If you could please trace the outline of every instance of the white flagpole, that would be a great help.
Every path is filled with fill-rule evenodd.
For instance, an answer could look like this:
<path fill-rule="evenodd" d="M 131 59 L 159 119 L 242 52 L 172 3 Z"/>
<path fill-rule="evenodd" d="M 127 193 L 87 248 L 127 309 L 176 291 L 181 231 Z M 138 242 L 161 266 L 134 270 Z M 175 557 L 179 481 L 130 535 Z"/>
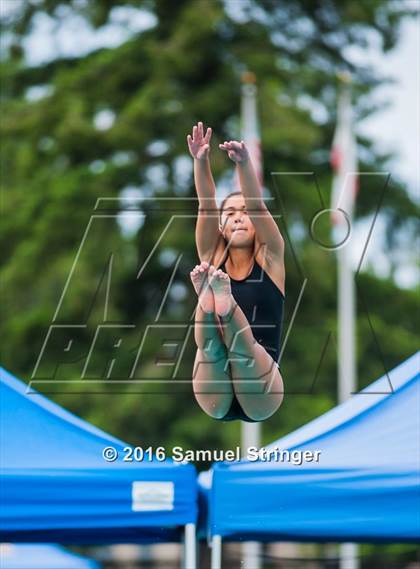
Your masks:
<path fill-rule="evenodd" d="M 338 402 L 342 403 L 351 397 L 357 390 L 356 372 L 355 335 L 355 296 L 354 277 L 351 258 L 351 238 L 337 251 L 338 289 Z M 345 85 L 341 94 L 337 130 L 337 139 L 338 148 L 333 148 L 333 151 L 338 152 L 341 163 L 336 174 L 333 190 L 337 193 L 337 189 L 341 195 L 333 195 L 332 207 L 337 207 L 337 199 L 339 199 L 341 207 L 348 214 L 350 223 L 353 223 L 353 205 L 355 194 L 356 172 L 357 168 L 356 147 L 353 135 L 353 126 L 351 120 L 351 105 L 349 85 Z M 340 569 L 359 569 L 358 545 L 354 543 L 341 543 L 339 549 Z M 349 78 L 342 77 L 343 82 L 349 83 Z"/>
<path fill-rule="evenodd" d="M 338 333 L 338 370 L 339 374 L 338 391 L 339 404 L 350 398 L 356 390 L 355 347 L 355 297 L 354 276 L 351 264 L 351 254 L 350 241 L 344 247 L 338 250 L 338 318 L 339 322 Z M 339 549 L 340 569 L 359 569 L 358 548 L 357 543 L 341 543 Z"/>
<path fill-rule="evenodd" d="M 338 400 L 340 404 L 350 398 L 352 393 L 355 393 L 356 389 L 355 350 L 355 302 L 354 279 L 353 270 L 351 264 L 351 252 L 350 243 L 346 243 L 338 252 L 338 320 L 339 324 L 338 331 L 338 373 L 339 377 L 338 386 Z"/>
<path fill-rule="evenodd" d="M 261 184 L 263 178 L 257 112 L 257 96 L 256 77 L 252 72 L 243 73 L 242 79 L 241 100 L 241 137 L 244 141 L 249 151 L 252 163 L 256 171 L 257 176 Z M 247 449 L 252 446 L 260 449 L 261 439 L 261 423 L 258 422 L 254 423 L 242 422 L 241 431 L 241 440 L 242 456 L 246 455 Z M 258 542 L 246 542 L 242 545 L 243 563 L 241 566 L 244 569 L 261 569 L 261 563 L 262 545 Z"/>
<path fill-rule="evenodd" d="M 260 137 L 257 108 L 257 94 L 256 77 L 254 73 L 250 72 L 246 72 L 242 75 L 241 104 L 241 136 L 246 144 L 258 179 L 261 185 L 263 184 L 263 178 L 262 157 L 260 141 Z"/>

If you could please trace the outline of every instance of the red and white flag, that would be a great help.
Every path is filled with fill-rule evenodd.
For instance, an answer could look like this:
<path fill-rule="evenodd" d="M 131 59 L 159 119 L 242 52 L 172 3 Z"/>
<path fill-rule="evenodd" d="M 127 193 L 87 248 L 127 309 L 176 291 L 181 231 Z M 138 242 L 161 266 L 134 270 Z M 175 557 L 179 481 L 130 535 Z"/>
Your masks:
<path fill-rule="evenodd" d="M 355 139 L 353 127 L 352 110 L 350 89 L 348 85 L 345 85 L 340 94 L 338 104 L 337 123 L 332 145 L 330 160 L 334 173 L 331 197 L 331 218 L 334 225 L 346 224 L 345 216 L 335 210 L 342 209 L 348 216 L 350 221 L 352 220 L 355 200 L 358 188 L 357 144 Z"/>

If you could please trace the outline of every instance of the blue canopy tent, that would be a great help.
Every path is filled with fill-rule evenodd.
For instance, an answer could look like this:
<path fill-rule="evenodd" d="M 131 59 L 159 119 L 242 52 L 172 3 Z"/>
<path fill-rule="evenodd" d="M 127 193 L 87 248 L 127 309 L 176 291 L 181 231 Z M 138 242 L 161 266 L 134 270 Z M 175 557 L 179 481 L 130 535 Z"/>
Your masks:
<path fill-rule="evenodd" d="M 19 544 L 5 543 L 0 545 L 0 568 L 5 569 L 99 569 L 100 565 L 95 561 L 69 551 L 59 546 L 51 544 Z"/>
<path fill-rule="evenodd" d="M 239 540 L 320 542 L 325 541 L 350 542 L 416 542 L 420 540 L 420 356 L 419 352 L 393 370 L 345 402 L 299 429 L 267 446 L 263 461 L 245 460 L 219 463 L 213 466 L 210 492 L 208 476 L 203 476 L 201 499 L 209 495 L 209 536 L 212 540 L 213 568 L 221 567 L 221 539 Z M 290 456 L 304 458 L 303 451 L 318 452 L 318 461 L 294 463 Z M 289 454 L 278 455 L 277 450 L 290 450 Z"/>
<path fill-rule="evenodd" d="M 29 391 L 27 385 L 0 367 L 1 382 L 0 463 L 2 479 L 1 489 L 0 540 L 10 542 L 111 543 L 137 543 L 178 541 L 185 527 L 187 557 L 195 552 L 194 532 L 197 514 L 197 480 L 195 466 L 188 464 L 181 464 L 168 459 L 160 461 L 154 456 L 152 461 L 124 462 L 126 444 L 75 416 L 37 392 Z M 114 462 L 106 462 L 103 457 L 105 447 L 114 447 L 120 455 Z"/>

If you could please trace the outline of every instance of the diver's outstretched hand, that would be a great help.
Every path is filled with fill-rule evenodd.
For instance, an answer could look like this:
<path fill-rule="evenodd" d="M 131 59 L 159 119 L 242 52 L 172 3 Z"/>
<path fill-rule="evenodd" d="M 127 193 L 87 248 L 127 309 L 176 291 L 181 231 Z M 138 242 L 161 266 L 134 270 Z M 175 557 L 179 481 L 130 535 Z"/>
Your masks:
<path fill-rule="evenodd" d="M 219 148 L 226 151 L 229 157 L 233 162 L 238 163 L 247 161 L 249 157 L 249 154 L 244 142 L 233 141 L 227 142 L 226 140 L 223 144 L 219 144 Z"/>
<path fill-rule="evenodd" d="M 189 150 L 193 158 L 199 160 L 203 160 L 207 159 L 209 155 L 210 145 L 210 141 L 212 133 L 212 128 L 207 128 L 205 136 L 203 130 L 203 123 L 198 121 L 198 124 L 193 127 L 192 134 L 187 136 L 187 139 Z"/>

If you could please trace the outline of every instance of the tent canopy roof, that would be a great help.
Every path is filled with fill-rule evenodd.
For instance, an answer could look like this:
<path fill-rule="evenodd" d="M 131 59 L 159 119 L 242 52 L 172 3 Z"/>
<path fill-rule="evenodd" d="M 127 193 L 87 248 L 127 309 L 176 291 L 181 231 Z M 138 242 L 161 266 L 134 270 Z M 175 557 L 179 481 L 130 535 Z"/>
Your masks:
<path fill-rule="evenodd" d="M 1 467 L 3 482 L 1 490 L 4 507 L 0 516 L 0 538 L 4 541 L 56 541 L 78 543 L 124 541 L 173 541 L 179 534 L 177 528 L 188 523 L 195 523 L 197 513 L 196 494 L 196 472 L 193 465 L 174 462 L 170 460 L 158 461 L 154 456 L 152 461 L 128 462 L 123 460 L 127 453 L 123 449 L 130 446 L 72 414 L 39 393 L 29 389 L 27 385 L 0 367 L 1 411 Z M 104 461 L 103 450 L 110 445 L 120 454 L 114 462 Z"/>
<path fill-rule="evenodd" d="M 257 461 L 224 462 L 214 466 L 210 496 L 210 532 L 228 537 L 267 539 L 287 539 L 301 541 L 412 541 L 420 538 L 419 494 L 420 420 L 420 393 L 419 352 L 344 403 L 304 426 L 266 446 L 267 450 L 319 451 L 319 460 L 297 464 L 275 454 L 271 460 Z"/>

